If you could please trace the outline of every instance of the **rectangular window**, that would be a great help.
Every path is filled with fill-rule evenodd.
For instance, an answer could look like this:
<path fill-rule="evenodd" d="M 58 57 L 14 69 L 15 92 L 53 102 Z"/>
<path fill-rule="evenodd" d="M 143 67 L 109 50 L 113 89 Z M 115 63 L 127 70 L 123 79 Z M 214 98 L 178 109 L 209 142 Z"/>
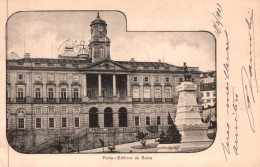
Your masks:
<path fill-rule="evenodd" d="M 210 103 L 210 100 L 207 100 L 207 103 Z"/>
<path fill-rule="evenodd" d="M 151 98 L 150 91 L 150 87 L 144 87 L 144 98 Z"/>
<path fill-rule="evenodd" d="M 87 93 L 87 97 L 92 98 L 92 94 L 90 90 L 88 90 Z"/>
<path fill-rule="evenodd" d="M 75 117 L 74 119 L 74 123 L 75 127 L 79 127 L 79 117 Z"/>
<path fill-rule="evenodd" d="M 209 97 L 210 96 L 210 92 L 207 92 L 207 97 Z"/>
<path fill-rule="evenodd" d="M 161 125 L 161 117 L 159 116 L 157 116 L 157 125 Z"/>
<path fill-rule="evenodd" d="M 149 82 L 149 77 L 144 77 L 144 82 Z"/>
<path fill-rule="evenodd" d="M 19 74 L 18 77 L 19 80 L 23 80 L 23 74 Z"/>
<path fill-rule="evenodd" d="M 36 118 L 36 128 L 41 128 L 41 118 Z"/>
<path fill-rule="evenodd" d="M 138 82 L 138 77 L 136 75 L 134 78 L 133 76 L 133 81 L 136 82 Z"/>
<path fill-rule="evenodd" d="M 24 129 L 25 127 L 24 122 L 25 124 L 24 119 L 25 118 L 18 118 L 18 128 L 20 129 Z"/>
<path fill-rule="evenodd" d="M 179 82 L 182 82 L 183 80 L 183 78 L 179 78 Z"/>
<path fill-rule="evenodd" d="M 41 81 L 41 74 L 35 74 L 35 81 Z"/>
<path fill-rule="evenodd" d="M 49 118 L 49 128 L 54 128 L 54 118 Z"/>
<path fill-rule="evenodd" d="M 156 76 L 155 78 L 155 82 L 158 83 L 160 82 L 160 80 L 159 76 Z"/>
<path fill-rule="evenodd" d="M 66 117 L 62 117 L 62 126 L 63 128 L 67 127 L 67 118 Z"/>
<path fill-rule="evenodd" d="M 18 100 L 22 100 L 23 98 L 23 88 L 18 88 Z"/>
<path fill-rule="evenodd" d="M 150 116 L 146 116 L 146 125 L 150 125 Z"/>
<path fill-rule="evenodd" d="M 79 93 L 78 88 L 74 88 L 73 91 L 73 95 L 74 99 L 79 99 Z"/>
<path fill-rule="evenodd" d="M 54 98 L 54 92 L 53 88 L 48 88 L 48 98 L 49 100 L 53 100 Z"/>
<path fill-rule="evenodd" d="M 172 98 L 171 93 L 171 88 L 165 88 L 165 98 Z"/>
<path fill-rule="evenodd" d="M 156 88 L 155 91 L 155 98 L 161 98 L 161 88 Z"/>
<path fill-rule="evenodd" d="M 61 99 L 66 99 L 67 98 L 66 93 L 66 88 L 61 88 Z"/>
<path fill-rule="evenodd" d="M 191 81 L 194 82 L 195 80 L 193 77 Z"/>
<path fill-rule="evenodd" d="M 41 98 L 41 89 L 40 88 L 36 88 L 35 91 L 35 98 L 38 100 L 42 99 Z"/>
<path fill-rule="evenodd" d="M 139 126 L 139 116 L 135 116 L 135 126 Z"/>
<path fill-rule="evenodd" d="M 54 74 L 48 74 L 48 81 L 54 81 Z"/>
<path fill-rule="evenodd" d="M 166 77 L 165 80 L 166 83 L 169 83 L 170 82 L 170 78 L 168 77 Z"/>

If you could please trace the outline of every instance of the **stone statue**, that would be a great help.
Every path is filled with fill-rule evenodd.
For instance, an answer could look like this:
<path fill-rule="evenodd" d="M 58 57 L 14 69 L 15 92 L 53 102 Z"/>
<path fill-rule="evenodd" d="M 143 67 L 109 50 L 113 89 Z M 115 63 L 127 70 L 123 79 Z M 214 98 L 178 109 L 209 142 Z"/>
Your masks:
<path fill-rule="evenodd" d="M 190 81 L 191 77 L 191 74 L 189 73 L 188 68 L 186 64 L 186 62 L 184 62 L 184 66 L 183 67 L 184 71 L 184 75 L 185 81 Z"/>

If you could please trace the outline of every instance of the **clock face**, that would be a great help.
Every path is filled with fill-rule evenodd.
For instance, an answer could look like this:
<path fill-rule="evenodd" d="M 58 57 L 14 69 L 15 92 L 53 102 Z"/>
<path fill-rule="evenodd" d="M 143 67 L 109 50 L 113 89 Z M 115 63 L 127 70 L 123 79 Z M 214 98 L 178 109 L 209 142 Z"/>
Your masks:
<path fill-rule="evenodd" d="M 99 31 L 103 31 L 103 27 L 101 26 L 99 26 L 98 29 Z"/>

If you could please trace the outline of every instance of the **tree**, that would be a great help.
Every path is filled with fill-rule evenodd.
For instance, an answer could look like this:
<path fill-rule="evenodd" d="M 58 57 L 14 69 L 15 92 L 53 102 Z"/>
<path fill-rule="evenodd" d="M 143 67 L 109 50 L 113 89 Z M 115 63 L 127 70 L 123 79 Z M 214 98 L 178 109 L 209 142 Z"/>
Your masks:
<path fill-rule="evenodd" d="M 140 141 L 140 142 L 144 148 L 145 147 L 145 144 L 146 144 L 145 137 L 148 135 L 148 133 L 138 132 L 136 137 L 138 139 L 138 141 Z M 140 140 L 141 140 L 141 141 Z"/>

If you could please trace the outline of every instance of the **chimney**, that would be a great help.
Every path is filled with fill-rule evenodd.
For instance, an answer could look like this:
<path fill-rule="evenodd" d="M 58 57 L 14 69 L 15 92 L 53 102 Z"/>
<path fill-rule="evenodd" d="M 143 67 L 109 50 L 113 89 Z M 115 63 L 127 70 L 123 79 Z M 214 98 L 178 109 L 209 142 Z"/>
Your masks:
<path fill-rule="evenodd" d="M 30 53 L 25 53 L 24 56 L 24 58 L 30 58 Z"/>
<path fill-rule="evenodd" d="M 161 59 L 158 59 L 158 62 L 161 62 Z"/>
<path fill-rule="evenodd" d="M 135 60 L 136 59 L 132 58 L 131 57 L 130 62 L 135 62 Z"/>

